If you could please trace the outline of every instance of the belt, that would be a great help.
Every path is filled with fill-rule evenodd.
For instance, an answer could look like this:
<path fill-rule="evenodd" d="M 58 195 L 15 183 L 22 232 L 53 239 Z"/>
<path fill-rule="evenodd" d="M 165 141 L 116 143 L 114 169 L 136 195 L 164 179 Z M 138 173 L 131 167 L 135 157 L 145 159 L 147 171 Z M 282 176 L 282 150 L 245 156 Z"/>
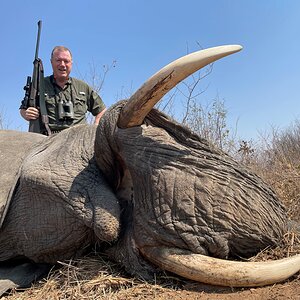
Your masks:
<path fill-rule="evenodd" d="M 63 130 L 51 130 L 51 134 L 56 134 L 61 132 Z M 43 131 L 43 132 L 40 133 L 47 136 L 48 136 L 48 132 L 47 131 Z"/>
<path fill-rule="evenodd" d="M 54 134 L 61 132 L 63 130 L 51 130 L 51 133 Z"/>

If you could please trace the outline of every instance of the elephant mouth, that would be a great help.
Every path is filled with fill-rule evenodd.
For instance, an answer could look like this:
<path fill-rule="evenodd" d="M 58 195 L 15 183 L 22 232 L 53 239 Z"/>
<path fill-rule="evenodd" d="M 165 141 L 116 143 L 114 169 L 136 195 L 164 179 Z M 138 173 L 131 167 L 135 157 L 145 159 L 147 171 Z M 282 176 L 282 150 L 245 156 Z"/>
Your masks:
<path fill-rule="evenodd" d="M 118 128 L 127 128 L 141 125 L 147 115 L 157 102 L 175 86 L 180 82 L 195 72 L 219 59 L 239 51 L 243 48 L 239 45 L 227 45 L 207 49 L 192 53 L 176 60 L 164 67 L 145 82 L 130 98 L 128 102 L 123 108 L 118 121 Z"/>
<path fill-rule="evenodd" d="M 213 285 L 237 287 L 254 287 L 268 285 L 283 281 L 298 272 L 300 268 L 300 254 L 291 257 L 273 261 L 255 262 L 248 262 L 232 261 L 214 258 L 198 254 L 194 254 L 189 251 L 176 248 L 158 247 L 145 247 L 140 250 L 144 257 L 156 265 L 167 271 L 174 273 L 188 279 Z"/>

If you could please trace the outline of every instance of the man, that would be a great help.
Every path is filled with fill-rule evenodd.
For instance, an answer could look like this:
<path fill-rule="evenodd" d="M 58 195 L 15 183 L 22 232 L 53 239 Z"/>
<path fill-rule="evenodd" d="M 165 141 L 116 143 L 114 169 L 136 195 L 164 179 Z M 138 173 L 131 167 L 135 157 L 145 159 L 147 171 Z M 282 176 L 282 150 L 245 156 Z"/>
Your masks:
<path fill-rule="evenodd" d="M 51 63 L 53 71 L 53 75 L 46 77 L 44 81 L 45 89 L 45 101 L 49 122 L 49 126 L 52 133 L 56 133 L 62 130 L 74 125 L 86 123 L 86 115 L 87 111 L 91 112 L 95 117 L 94 123 L 98 124 L 101 117 L 106 109 L 104 103 L 100 97 L 89 85 L 82 81 L 69 76 L 72 68 L 72 55 L 69 49 L 63 46 L 56 46 L 51 53 Z M 20 113 L 23 118 L 28 121 L 38 119 L 40 114 L 38 109 L 34 107 L 24 107 L 23 100 L 20 109 Z M 45 132 L 41 132 L 39 133 L 46 134 Z"/>

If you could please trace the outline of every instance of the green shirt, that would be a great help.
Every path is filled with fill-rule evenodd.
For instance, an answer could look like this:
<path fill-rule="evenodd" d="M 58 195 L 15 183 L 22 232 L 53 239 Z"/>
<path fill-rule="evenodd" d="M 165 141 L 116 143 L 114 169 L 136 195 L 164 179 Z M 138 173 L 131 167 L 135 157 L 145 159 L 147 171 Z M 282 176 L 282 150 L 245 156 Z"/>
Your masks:
<path fill-rule="evenodd" d="M 49 119 L 49 126 L 51 130 L 61 130 L 74 125 L 86 123 L 86 114 L 88 110 L 90 112 L 95 116 L 103 110 L 105 106 L 101 98 L 89 85 L 82 81 L 75 78 L 70 77 L 64 88 L 62 88 L 56 84 L 53 75 L 45 77 L 44 81 L 46 106 Z M 59 116 L 59 102 L 65 109 L 62 111 L 69 111 L 65 104 L 71 102 L 73 107 L 72 118 L 67 117 L 63 118 Z"/>
<path fill-rule="evenodd" d="M 74 125 L 86 123 L 86 113 L 89 111 L 95 116 L 105 109 L 105 106 L 101 98 L 89 85 L 82 81 L 75 78 L 70 77 L 64 88 L 62 88 L 56 84 L 54 77 L 52 75 L 44 78 L 45 103 L 49 120 L 49 126 L 52 132 L 59 131 Z M 20 109 L 27 109 L 24 99 L 21 104 Z M 62 111 L 67 113 L 62 115 Z M 71 109 L 72 113 L 69 113 Z"/>

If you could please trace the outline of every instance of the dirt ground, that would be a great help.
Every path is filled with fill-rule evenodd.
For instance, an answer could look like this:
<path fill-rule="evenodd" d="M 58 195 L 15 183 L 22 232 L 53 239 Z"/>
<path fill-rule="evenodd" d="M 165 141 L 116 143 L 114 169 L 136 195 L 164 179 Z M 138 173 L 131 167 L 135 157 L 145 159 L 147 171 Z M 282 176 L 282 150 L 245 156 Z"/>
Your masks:
<path fill-rule="evenodd" d="M 150 289 L 138 287 L 139 288 L 132 288 L 126 291 L 126 293 L 120 292 L 115 299 L 155 299 L 168 300 L 166 299 L 180 300 L 187 299 L 192 300 L 196 299 L 211 300 L 218 299 L 231 300 L 250 299 L 248 300 L 260 299 L 258 300 L 265 299 L 300 299 L 300 279 L 296 279 L 283 284 L 279 284 L 261 288 L 239 289 L 241 290 L 219 287 L 215 287 L 192 282 L 188 282 L 180 289 L 176 290 L 159 286 Z"/>
<path fill-rule="evenodd" d="M 158 284 L 154 285 L 144 284 L 138 284 L 131 287 L 118 289 L 107 293 L 103 292 L 98 295 L 94 295 L 88 296 L 88 293 L 84 295 L 76 292 L 75 288 L 73 292 L 69 291 L 68 293 L 55 296 L 50 293 L 47 295 L 40 295 L 32 290 L 13 292 L 13 294 L 9 296 L 4 296 L 0 298 L 2 300 L 15 299 L 13 300 L 44 299 L 42 300 L 51 299 L 114 299 L 118 300 L 133 299 L 154 299 L 167 300 L 171 299 L 176 300 L 180 300 L 187 299 L 192 300 L 196 299 L 211 300 L 219 299 L 228 300 L 236 300 L 247 299 L 252 300 L 283 299 L 287 300 L 292 299 L 300 299 L 300 275 L 299 277 L 284 283 L 258 288 L 241 289 L 220 287 L 205 285 L 189 281 L 184 283 L 180 288 L 163 286 Z"/>
<path fill-rule="evenodd" d="M 300 299 L 300 273 L 296 274 L 287 281 L 270 286 L 255 288 L 233 288 L 213 286 L 199 283 L 184 279 L 170 273 L 161 274 L 154 283 L 143 282 L 127 276 L 121 271 L 117 265 L 99 258 L 89 257 L 81 260 L 64 263 L 62 267 L 50 273 L 47 279 L 44 279 L 37 283 L 31 288 L 25 290 L 13 291 L 6 295 L 0 297 L 1 300 L 34 300 L 89 299 L 111 299 L 115 300 L 136 299 L 143 299 L 180 300 L 187 299 L 191 300 L 198 299 L 210 300 L 219 299 L 229 300 L 254 299 L 264 300 L 271 299 Z"/>

